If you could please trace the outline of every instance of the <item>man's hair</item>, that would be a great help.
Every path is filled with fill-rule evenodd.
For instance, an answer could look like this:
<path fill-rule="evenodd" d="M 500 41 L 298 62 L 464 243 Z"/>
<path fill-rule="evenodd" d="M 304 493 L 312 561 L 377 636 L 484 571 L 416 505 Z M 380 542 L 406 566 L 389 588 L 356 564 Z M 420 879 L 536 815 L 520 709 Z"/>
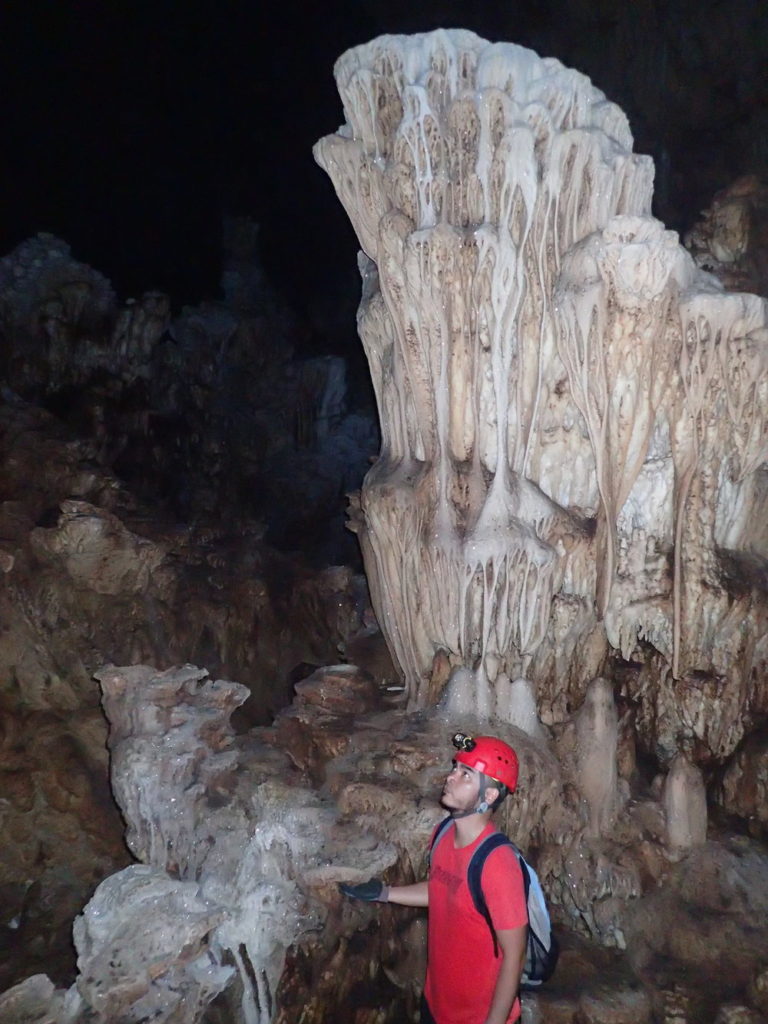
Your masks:
<path fill-rule="evenodd" d="M 497 810 L 509 793 L 509 789 L 506 785 L 495 780 L 491 779 L 490 781 L 490 785 L 499 790 L 499 794 L 492 804 L 490 805 L 490 809 L 492 812 Z"/>

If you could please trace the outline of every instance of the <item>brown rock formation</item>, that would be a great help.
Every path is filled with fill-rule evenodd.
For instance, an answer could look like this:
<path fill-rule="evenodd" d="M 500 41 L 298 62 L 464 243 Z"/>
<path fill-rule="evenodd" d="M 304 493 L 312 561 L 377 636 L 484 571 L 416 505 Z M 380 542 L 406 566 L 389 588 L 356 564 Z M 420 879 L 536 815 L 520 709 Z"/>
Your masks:
<path fill-rule="evenodd" d="M 715 195 L 709 208 L 703 212 L 700 221 L 685 235 L 685 244 L 699 267 L 715 275 L 730 290 L 753 292 L 768 297 L 768 186 L 756 176 L 750 175 L 741 178 Z"/>
<path fill-rule="evenodd" d="M 441 815 L 436 799 L 449 755 L 449 727 L 442 714 L 410 714 L 396 708 L 350 668 L 321 670 L 303 686 L 294 704 L 274 724 L 236 737 L 227 720 L 248 691 L 191 666 L 163 671 L 138 666 L 99 673 L 109 718 L 114 788 L 128 826 L 128 844 L 140 861 L 101 884 L 74 926 L 80 976 L 67 993 L 36 978 L 0 996 L 0 1021 L 44 1020 L 66 1003 L 68 1024 L 103 1022 L 147 1016 L 177 1024 L 236 1019 L 255 1023 L 354 1019 L 389 1024 L 414 1018 L 423 976 L 424 918 L 418 911 L 342 900 L 335 883 L 377 876 L 390 881 L 423 877 L 428 836 Z M 506 804 L 501 824 L 527 849 L 547 889 L 563 945 L 562 964 L 543 992 L 526 998 L 531 1020 L 623 1022 L 678 1019 L 697 1024 L 741 1006 L 746 1014 L 759 1013 L 766 932 L 767 857 L 752 840 L 709 841 L 678 862 L 668 854 L 662 804 L 634 793 L 617 808 L 610 835 L 593 836 L 590 810 L 560 768 L 552 744 L 508 726 L 503 734 L 520 751 L 520 788 Z M 577 717 L 572 723 L 575 735 L 584 734 Z"/>
<path fill-rule="evenodd" d="M 345 567 L 314 573 L 275 553 L 260 541 L 259 523 L 235 532 L 224 525 L 177 527 L 137 504 L 112 475 L 100 468 L 92 445 L 76 438 L 50 415 L 17 399 L 0 405 L 0 548 L 3 571 L 0 593 L 0 804 L 2 816 L 0 899 L 5 911 L 0 927 L 0 990 L 37 969 L 62 982 L 72 975 L 71 921 L 101 880 L 129 861 L 121 820 L 108 785 L 106 726 L 93 673 L 110 662 L 185 662 L 191 654 L 220 670 L 248 679 L 245 707 L 238 712 L 240 727 L 267 720 L 290 699 L 296 667 L 338 660 L 337 648 L 362 627 L 361 582 Z"/>

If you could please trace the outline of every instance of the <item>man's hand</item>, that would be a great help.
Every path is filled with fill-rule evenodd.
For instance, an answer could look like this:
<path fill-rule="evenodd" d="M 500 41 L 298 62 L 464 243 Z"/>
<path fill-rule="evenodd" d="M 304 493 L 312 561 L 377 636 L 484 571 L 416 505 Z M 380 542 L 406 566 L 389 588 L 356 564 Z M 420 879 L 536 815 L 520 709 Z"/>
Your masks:
<path fill-rule="evenodd" d="M 351 898 L 369 902 L 388 902 L 388 887 L 379 879 L 372 878 L 365 882 L 355 885 L 350 885 L 346 883 L 339 883 L 338 888 L 344 895 Z"/>

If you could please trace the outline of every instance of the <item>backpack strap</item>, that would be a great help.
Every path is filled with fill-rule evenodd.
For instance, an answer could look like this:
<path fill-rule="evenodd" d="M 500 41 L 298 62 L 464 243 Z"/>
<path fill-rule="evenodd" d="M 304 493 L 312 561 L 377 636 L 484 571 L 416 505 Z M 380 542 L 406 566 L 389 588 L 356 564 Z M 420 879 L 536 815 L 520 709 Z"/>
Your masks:
<path fill-rule="evenodd" d="M 432 853 L 439 842 L 443 837 L 454 820 L 452 816 L 448 815 L 436 828 L 431 839 L 428 854 L 428 858 L 431 860 Z"/>
<path fill-rule="evenodd" d="M 524 886 L 525 903 L 527 908 L 530 883 L 530 878 L 525 861 L 516 845 L 503 833 L 496 831 L 490 834 L 481 842 L 470 860 L 467 873 L 468 886 L 475 908 L 485 920 L 491 933 L 495 957 L 499 956 L 498 942 L 490 913 L 483 893 L 481 881 L 482 873 L 485 862 L 492 851 L 501 846 L 508 846 L 513 849 L 520 865 Z M 429 849 L 429 857 L 431 857 L 436 847 L 454 821 L 453 817 L 448 815 L 437 827 L 432 837 Z"/>
<path fill-rule="evenodd" d="M 468 868 L 468 886 L 476 909 L 485 919 L 491 932 L 495 957 L 499 956 L 498 941 L 490 912 L 483 893 L 481 881 L 483 868 L 490 853 L 501 846 L 508 846 L 512 848 L 516 855 L 521 868 L 524 887 L 525 904 L 527 908 L 530 883 L 530 878 L 524 861 L 514 843 L 503 833 L 497 831 L 492 833 L 483 840 L 471 858 Z"/>

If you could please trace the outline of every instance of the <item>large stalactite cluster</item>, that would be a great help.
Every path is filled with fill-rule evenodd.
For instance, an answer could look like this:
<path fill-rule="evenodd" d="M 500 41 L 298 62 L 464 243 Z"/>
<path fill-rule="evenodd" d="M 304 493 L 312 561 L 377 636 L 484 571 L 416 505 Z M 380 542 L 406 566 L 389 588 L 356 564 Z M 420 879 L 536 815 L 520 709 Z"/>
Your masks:
<path fill-rule="evenodd" d="M 363 290 L 358 322 L 377 394 L 383 437 L 380 457 L 366 478 L 353 524 L 360 536 L 377 614 L 402 671 L 412 707 L 434 704 L 447 676 L 432 671 L 438 651 L 454 669 L 471 670 L 472 701 L 485 713 L 499 712 L 505 680 L 532 679 L 544 719 L 559 722 L 612 657 L 634 664 L 627 690 L 639 705 L 639 727 L 647 743 L 669 758 L 681 744 L 719 758 L 734 750 L 752 716 L 766 710 L 754 678 L 765 666 L 764 471 L 768 442 L 768 334 L 764 299 L 728 293 L 697 269 L 674 235 L 650 217 L 653 163 L 634 153 L 626 117 L 580 74 L 513 44 L 488 44 L 468 31 L 440 31 L 416 37 L 385 36 L 343 54 L 335 70 L 347 122 L 314 149 L 358 233 Z"/>

